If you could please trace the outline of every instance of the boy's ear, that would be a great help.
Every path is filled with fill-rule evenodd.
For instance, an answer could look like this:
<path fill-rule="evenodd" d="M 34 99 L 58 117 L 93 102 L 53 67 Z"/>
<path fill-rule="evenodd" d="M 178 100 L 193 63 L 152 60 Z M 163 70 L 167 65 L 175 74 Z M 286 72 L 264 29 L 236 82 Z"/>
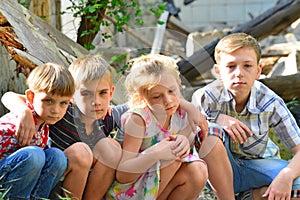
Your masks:
<path fill-rule="evenodd" d="M 219 75 L 220 74 L 220 70 L 218 65 L 217 64 L 213 64 L 215 65 L 213 66 L 216 73 L 217 74 Z"/>
<path fill-rule="evenodd" d="M 28 89 L 25 91 L 25 94 L 27 99 L 30 103 L 31 105 L 33 102 L 34 96 L 34 92 L 32 90 Z"/>
<path fill-rule="evenodd" d="M 74 104 L 75 104 L 74 95 L 70 100 L 71 103 Z"/>
<path fill-rule="evenodd" d="M 256 79 L 259 79 L 262 71 L 262 64 L 260 63 L 259 62 L 257 70 L 257 74 Z"/>
<path fill-rule="evenodd" d="M 114 93 L 115 87 L 113 86 L 111 86 L 110 95 L 111 99 Z"/>

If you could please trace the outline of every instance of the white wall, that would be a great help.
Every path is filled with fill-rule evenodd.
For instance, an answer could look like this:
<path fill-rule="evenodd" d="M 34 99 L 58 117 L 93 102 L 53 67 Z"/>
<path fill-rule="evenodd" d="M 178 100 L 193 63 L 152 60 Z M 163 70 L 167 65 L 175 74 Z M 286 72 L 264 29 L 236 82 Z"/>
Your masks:
<path fill-rule="evenodd" d="M 243 23 L 251 20 L 249 13 L 255 17 L 261 14 L 265 11 L 271 8 L 276 4 L 277 0 L 195 0 L 190 4 L 186 6 L 183 5 L 183 0 L 174 0 L 176 6 L 181 8 L 181 11 L 179 15 L 181 19 L 185 24 L 185 25 L 193 30 L 198 29 L 196 28 L 205 24 L 213 23 L 225 23 L 229 25 L 234 25 Z"/>
<path fill-rule="evenodd" d="M 61 11 L 66 12 L 66 13 L 62 15 L 62 32 L 65 34 L 70 38 L 75 41 L 76 41 L 77 37 L 77 29 L 79 26 L 80 19 L 74 19 L 73 14 L 70 10 L 66 10 L 66 8 L 72 5 L 70 1 L 68 0 L 61 0 Z"/>

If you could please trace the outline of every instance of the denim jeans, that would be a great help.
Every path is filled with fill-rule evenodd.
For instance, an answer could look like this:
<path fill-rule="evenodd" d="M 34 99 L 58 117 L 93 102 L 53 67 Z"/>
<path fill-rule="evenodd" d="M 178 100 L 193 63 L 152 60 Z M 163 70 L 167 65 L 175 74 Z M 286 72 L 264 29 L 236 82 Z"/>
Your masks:
<path fill-rule="evenodd" d="M 48 198 L 51 190 L 56 184 L 62 176 L 67 168 L 67 159 L 64 153 L 60 150 L 56 148 L 41 149 L 40 147 L 32 146 L 27 146 L 0 160 L 0 186 L 9 190 L 5 197 L 11 199 L 35 199 Z"/>
<path fill-rule="evenodd" d="M 233 172 L 234 188 L 234 192 L 237 193 L 249 190 L 249 189 L 256 188 L 269 185 L 281 170 L 286 167 L 289 163 L 288 161 L 280 159 L 276 157 L 272 158 L 254 159 L 243 159 L 235 157 L 232 155 L 229 149 L 229 143 L 228 136 L 226 136 L 225 143 L 226 148 L 227 152 L 232 168 Z M 294 180 L 292 187 L 293 190 L 300 190 L 300 176 Z"/>

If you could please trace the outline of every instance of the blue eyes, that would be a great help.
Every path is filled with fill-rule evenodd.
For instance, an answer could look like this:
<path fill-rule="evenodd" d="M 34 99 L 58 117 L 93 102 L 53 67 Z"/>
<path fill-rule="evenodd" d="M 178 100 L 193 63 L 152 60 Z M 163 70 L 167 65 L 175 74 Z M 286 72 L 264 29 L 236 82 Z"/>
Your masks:
<path fill-rule="evenodd" d="M 109 94 L 108 93 L 107 91 L 103 91 L 103 92 L 98 93 L 101 95 Z"/>
<path fill-rule="evenodd" d="M 51 99 L 47 99 L 43 100 L 44 102 L 50 105 L 50 104 L 54 104 L 55 102 Z M 59 104 L 64 106 L 69 104 L 69 102 L 67 101 L 63 101 L 65 102 L 60 102 Z"/>
<path fill-rule="evenodd" d="M 88 92 L 82 92 L 81 95 L 84 96 L 94 96 L 94 93 Z M 100 95 L 104 95 L 108 94 L 108 91 L 101 91 L 98 93 L 96 93 Z"/>
<path fill-rule="evenodd" d="M 52 99 L 46 99 L 44 100 L 46 103 L 50 103 L 49 104 L 53 102 Z"/>

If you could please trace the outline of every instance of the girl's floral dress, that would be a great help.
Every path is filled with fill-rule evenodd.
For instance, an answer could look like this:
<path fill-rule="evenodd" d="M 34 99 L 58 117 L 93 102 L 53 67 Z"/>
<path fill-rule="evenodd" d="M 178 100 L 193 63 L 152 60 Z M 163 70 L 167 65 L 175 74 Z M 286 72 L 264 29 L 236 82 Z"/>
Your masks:
<path fill-rule="evenodd" d="M 135 181 L 131 183 L 121 184 L 115 180 L 110 188 L 107 193 L 105 199 L 114 200 L 152 200 L 156 199 L 158 192 L 159 188 L 160 170 L 160 162 L 157 162 L 142 175 Z M 186 112 L 182 110 L 178 110 L 171 118 L 170 125 L 168 130 L 165 129 L 159 124 L 154 116 L 148 108 L 148 107 L 144 108 L 135 108 L 130 110 L 122 116 L 121 121 L 123 126 L 130 113 L 134 113 L 140 115 L 144 119 L 146 127 L 144 138 L 141 146 L 139 151 L 140 155 L 144 153 L 151 147 L 171 135 L 175 135 L 181 130 L 187 127 L 188 123 L 188 120 Z M 197 160 L 201 160 L 194 155 L 190 155 L 183 159 L 185 162 L 189 162 Z M 124 132 L 120 131 L 116 134 L 116 139 L 122 144 L 124 136 Z"/>

